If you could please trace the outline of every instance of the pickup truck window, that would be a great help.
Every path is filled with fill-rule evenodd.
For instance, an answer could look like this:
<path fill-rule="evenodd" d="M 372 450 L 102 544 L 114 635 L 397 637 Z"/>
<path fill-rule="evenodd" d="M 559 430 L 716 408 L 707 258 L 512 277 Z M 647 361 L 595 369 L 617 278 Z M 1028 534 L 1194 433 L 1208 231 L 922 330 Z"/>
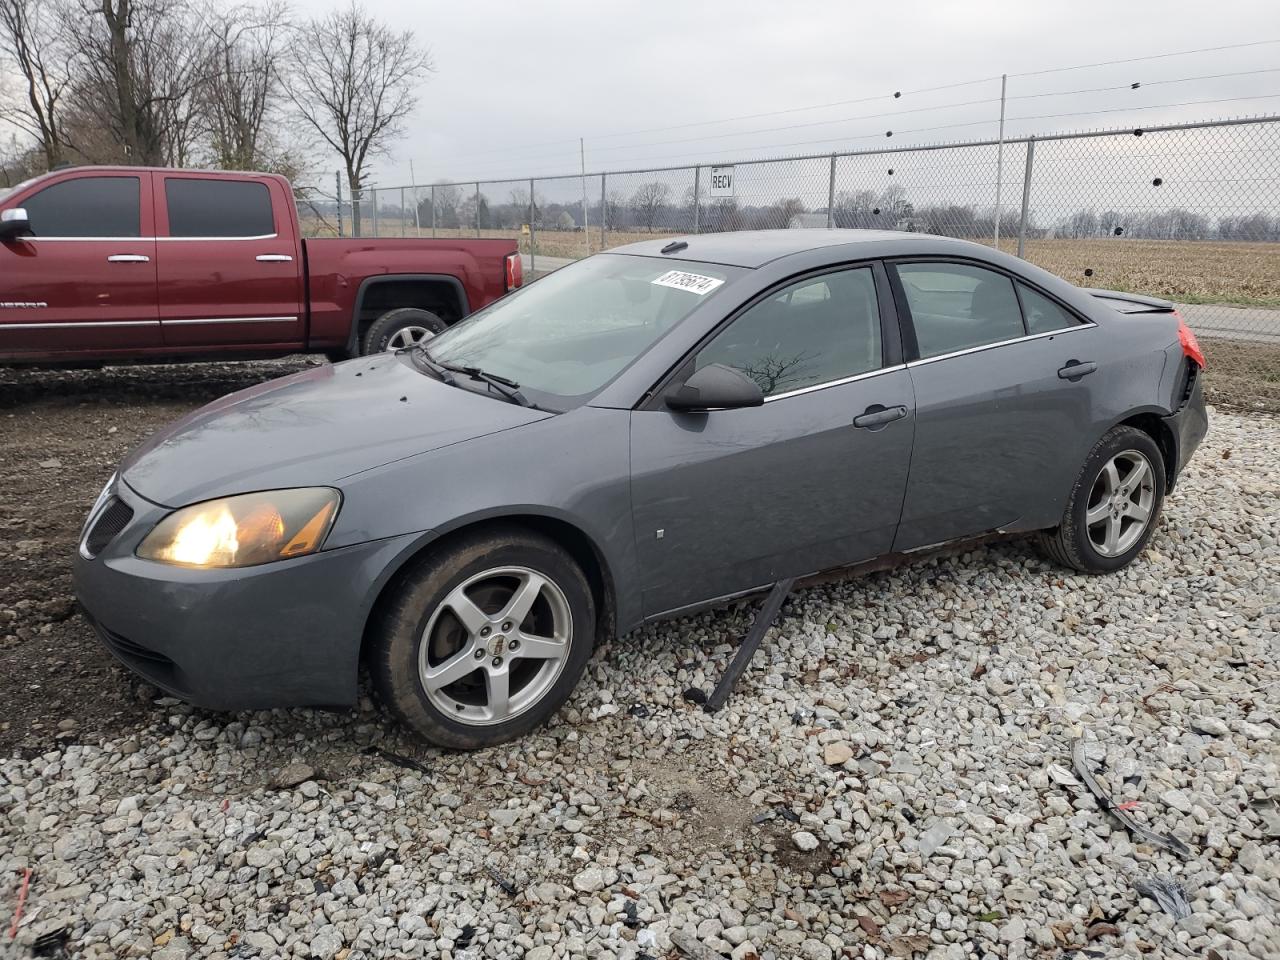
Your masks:
<path fill-rule="evenodd" d="M 49 238 L 124 238 L 140 236 L 140 180 L 136 177 L 83 177 L 54 183 L 23 201 L 35 236 Z"/>
<path fill-rule="evenodd" d="M 238 238 L 270 236 L 275 232 L 269 188 L 263 183 L 249 181 L 167 177 L 165 187 L 170 237 L 215 237 Z"/>

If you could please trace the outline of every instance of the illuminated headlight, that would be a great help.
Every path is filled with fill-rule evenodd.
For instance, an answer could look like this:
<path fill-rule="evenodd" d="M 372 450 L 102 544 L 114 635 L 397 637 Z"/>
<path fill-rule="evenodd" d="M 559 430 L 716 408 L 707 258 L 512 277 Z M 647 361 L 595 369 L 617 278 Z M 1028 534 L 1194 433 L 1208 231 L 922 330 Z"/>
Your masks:
<path fill-rule="evenodd" d="M 138 557 L 182 566 L 220 568 L 252 566 L 318 552 L 334 522 L 342 498 L 337 490 L 322 487 L 267 491 L 202 502 L 175 511 L 159 523 L 137 548 Z"/>

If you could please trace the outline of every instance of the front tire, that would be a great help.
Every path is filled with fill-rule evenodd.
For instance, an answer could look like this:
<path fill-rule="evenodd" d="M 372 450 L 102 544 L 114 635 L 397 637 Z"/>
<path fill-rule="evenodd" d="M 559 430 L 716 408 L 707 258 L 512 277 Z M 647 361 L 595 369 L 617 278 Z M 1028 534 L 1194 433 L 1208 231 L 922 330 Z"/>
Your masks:
<path fill-rule="evenodd" d="M 415 307 L 405 307 L 391 310 L 376 319 L 370 326 L 364 336 L 362 351 L 365 355 L 410 347 L 426 341 L 448 329 L 445 321 L 435 313 Z"/>
<path fill-rule="evenodd" d="M 463 750 L 487 747 L 527 734 L 545 722 L 571 695 L 594 648 L 595 614 L 591 590 L 580 568 L 556 542 L 534 533 L 514 530 L 481 534 L 451 543 L 406 574 L 375 630 L 370 661 L 371 678 L 379 697 L 400 721 L 434 744 Z"/>
<path fill-rule="evenodd" d="M 1129 564 L 1142 552 L 1155 530 L 1166 491 L 1166 468 L 1161 450 L 1149 435 L 1131 426 L 1118 426 L 1107 432 L 1090 452 L 1072 488 L 1060 526 L 1040 533 L 1041 547 L 1055 563 L 1084 572 L 1100 573 L 1117 570 Z"/>

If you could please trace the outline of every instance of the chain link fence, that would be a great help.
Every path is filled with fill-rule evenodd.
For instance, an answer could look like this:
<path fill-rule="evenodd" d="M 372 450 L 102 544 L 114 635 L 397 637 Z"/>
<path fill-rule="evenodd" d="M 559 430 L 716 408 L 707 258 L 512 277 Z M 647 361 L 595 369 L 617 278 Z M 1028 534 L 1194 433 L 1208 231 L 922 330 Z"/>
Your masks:
<path fill-rule="evenodd" d="M 1078 284 L 1172 299 L 1199 338 L 1209 360 L 1206 382 L 1213 401 L 1280 413 L 1280 116 L 1245 119 L 799 157 L 556 177 L 370 189 L 357 203 L 309 196 L 298 203 L 305 230 L 312 235 L 362 234 L 376 236 L 517 238 L 532 270 L 545 271 L 598 251 L 653 237 L 747 229 L 874 228 L 938 234 L 994 244 Z"/>

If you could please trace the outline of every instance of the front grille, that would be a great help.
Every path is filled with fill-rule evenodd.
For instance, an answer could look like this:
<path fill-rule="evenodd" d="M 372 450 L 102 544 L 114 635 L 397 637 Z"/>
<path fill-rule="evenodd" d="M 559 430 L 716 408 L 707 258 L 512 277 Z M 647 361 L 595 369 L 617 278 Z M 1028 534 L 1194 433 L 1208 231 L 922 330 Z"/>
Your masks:
<path fill-rule="evenodd" d="M 135 512 L 121 500 L 113 496 L 101 512 L 85 539 L 85 550 L 91 558 L 95 556 L 110 544 L 128 524 Z"/>

